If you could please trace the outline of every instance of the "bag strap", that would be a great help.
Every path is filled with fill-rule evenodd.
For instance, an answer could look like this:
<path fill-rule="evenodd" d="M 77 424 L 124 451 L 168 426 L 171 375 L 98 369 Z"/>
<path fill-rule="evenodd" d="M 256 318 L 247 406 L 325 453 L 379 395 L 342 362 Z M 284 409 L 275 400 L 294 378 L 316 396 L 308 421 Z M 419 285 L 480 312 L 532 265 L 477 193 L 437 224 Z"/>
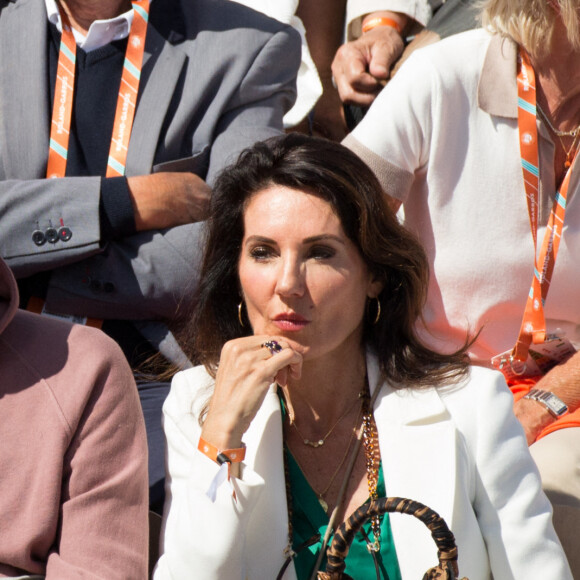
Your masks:
<path fill-rule="evenodd" d="M 318 580 L 345 580 L 350 577 L 343 572 L 346 566 L 345 560 L 354 537 L 369 518 L 388 512 L 397 512 L 412 515 L 424 523 L 430 531 L 433 539 L 437 545 L 439 564 L 425 573 L 422 580 L 457 580 L 459 575 L 457 562 L 458 554 L 454 536 L 443 519 L 437 513 L 420 502 L 398 497 L 389 497 L 374 500 L 364 504 L 355 510 L 336 532 L 327 554 L 327 565 L 326 572 L 318 572 Z"/>

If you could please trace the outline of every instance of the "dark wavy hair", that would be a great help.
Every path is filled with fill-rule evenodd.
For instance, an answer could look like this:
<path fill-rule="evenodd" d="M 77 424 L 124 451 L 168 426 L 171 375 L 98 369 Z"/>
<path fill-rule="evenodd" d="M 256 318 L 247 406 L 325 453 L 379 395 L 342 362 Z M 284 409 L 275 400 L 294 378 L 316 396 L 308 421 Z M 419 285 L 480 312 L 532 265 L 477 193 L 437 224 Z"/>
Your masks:
<path fill-rule="evenodd" d="M 457 380 L 465 374 L 467 367 L 466 346 L 455 354 L 445 355 L 427 348 L 416 335 L 416 323 L 420 319 L 428 287 L 428 263 L 423 248 L 413 235 L 400 224 L 388 204 L 377 179 L 365 163 L 344 146 L 328 140 L 293 133 L 256 144 L 242 153 L 236 162 L 221 173 L 215 184 L 207 230 L 205 254 L 194 309 L 186 328 L 183 344 L 191 360 L 203 364 L 214 377 L 224 342 L 253 333 L 244 312 L 243 327 L 238 320 L 238 305 L 241 300 L 238 265 L 244 231 L 243 219 L 246 206 L 253 195 L 271 186 L 276 185 L 307 192 L 329 203 L 339 218 L 346 235 L 356 246 L 369 270 L 384 286 L 378 298 L 381 304 L 381 316 L 375 325 L 376 306 L 364 321 L 363 342 L 376 353 L 383 378 L 399 386 L 411 387 L 430 386 Z"/>

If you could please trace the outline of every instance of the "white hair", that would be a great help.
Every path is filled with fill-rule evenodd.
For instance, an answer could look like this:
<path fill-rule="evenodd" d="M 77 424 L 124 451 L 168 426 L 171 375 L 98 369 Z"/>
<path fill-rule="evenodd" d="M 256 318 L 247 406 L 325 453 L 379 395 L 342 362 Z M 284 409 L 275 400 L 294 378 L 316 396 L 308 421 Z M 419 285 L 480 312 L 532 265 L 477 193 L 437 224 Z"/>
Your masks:
<path fill-rule="evenodd" d="M 550 45 L 556 19 L 561 18 L 566 28 L 568 39 L 574 49 L 580 50 L 580 27 L 579 18 L 580 0 L 486 0 L 481 3 L 483 7 L 482 20 L 483 25 L 502 35 L 510 38 L 523 47 L 533 57 L 544 56 Z"/>

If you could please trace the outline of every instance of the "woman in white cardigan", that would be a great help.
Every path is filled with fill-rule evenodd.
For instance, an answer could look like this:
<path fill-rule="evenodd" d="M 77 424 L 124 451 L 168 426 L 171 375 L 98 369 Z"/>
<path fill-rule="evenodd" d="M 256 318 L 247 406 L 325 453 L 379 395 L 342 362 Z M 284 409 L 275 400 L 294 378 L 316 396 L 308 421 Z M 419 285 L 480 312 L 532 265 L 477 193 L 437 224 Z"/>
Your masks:
<path fill-rule="evenodd" d="M 290 134 L 247 151 L 234 166 L 224 172 L 215 187 L 203 272 L 188 343 L 199 366 L 176 375 L 164 409 L 164 426 L 168 443 L 168 488 L 161 556 L 154 578 L 239 579 L 307 579 L 324 565 L 324 535 L 327 527 L 336 528 L 358 506 L 377 495 L 402 496 L 425 503 L 444 518 L 458 541 L 460 575 L 472 580 L 571 579 L 571 574 L 551 523 L 551 513 L 520 426 L 511 411 L 512 401 L 501 374 L 485 369 L 468 370 L 463 351 L 444 357 L 422 346 L 413 331 L 426 294 L 428 265 L 419 243 L 401 227 L 385 203 L 380 186 L 366 165 L 340 145 Z M 426 527 L 411 517 L 394 514 L 369 521 L 355 539 L 346 561 L 346 572 L 356 578 L 418 579 L 437 562 L 436 548 Z M 347 483 L 344 495 L 339 494 L 344 479 Z"/>

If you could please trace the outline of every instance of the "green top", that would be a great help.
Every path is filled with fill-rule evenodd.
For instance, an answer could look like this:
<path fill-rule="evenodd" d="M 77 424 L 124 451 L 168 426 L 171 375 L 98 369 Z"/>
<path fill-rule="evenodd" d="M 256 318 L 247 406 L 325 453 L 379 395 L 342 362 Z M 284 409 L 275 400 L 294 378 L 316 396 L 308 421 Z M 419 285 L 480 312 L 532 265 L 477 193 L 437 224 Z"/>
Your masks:
<path fill-rule="evenodd" d="M 315 493 L 292 455 L 286 447 L 285 452 L 288 460 L 289 482 L 291 491 L 293 548 L 296 552 L 300 544 L 307 543 L 315 534 L 320 533 L 318 541 L 298 551 L 294 558 L 294 562 L 298 580 L 310 580 L 329 521 L 329 516 L 322 507 Z M 364 578 L 372 579 L 377 578 L 377 566 L 382 580 L 401 580 L 401 576 L 390 524 L 389 514 L 385 513 L 381 519 L 380 552 L 376 553 L 376 562 L 367 547 L 367 537 L 370 542 L 374 541 L 370 520 L 366 522 L 354 538 L 347 555 L 345 573 L 356 579 Z M 377 486 L 378 497 L 384 497 L 386 493 L 382 462 L 379 465 L 379 476 Z M 287 414 L 283 398 L 279 392 L 284 419 Z M 326 556 L 322 561 L 320 570 L 326 570 Z"/>

